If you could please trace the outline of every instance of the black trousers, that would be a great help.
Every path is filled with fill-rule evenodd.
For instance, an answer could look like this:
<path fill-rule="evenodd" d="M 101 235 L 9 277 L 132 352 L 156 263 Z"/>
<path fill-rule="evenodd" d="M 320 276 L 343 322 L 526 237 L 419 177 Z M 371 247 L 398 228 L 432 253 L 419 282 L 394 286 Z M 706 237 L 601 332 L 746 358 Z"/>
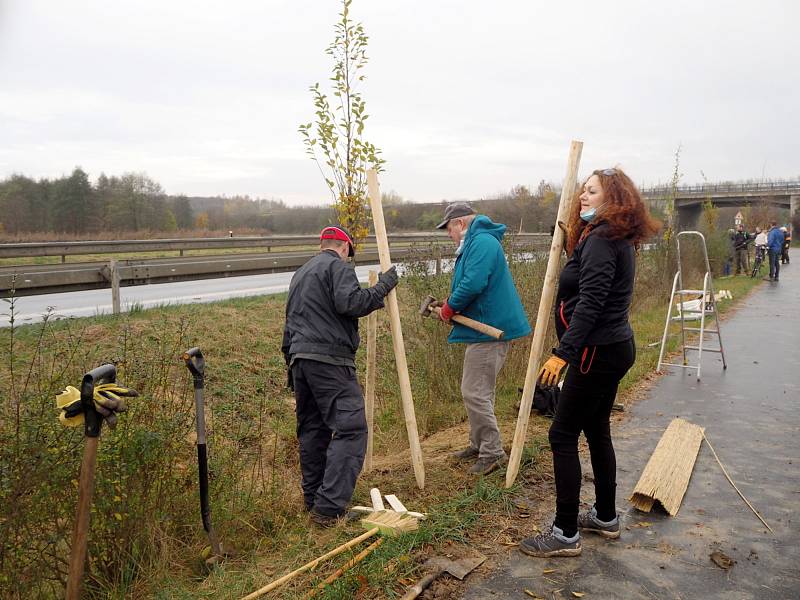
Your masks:
<path fill-rule="evenodd" d="M 557 499 L 555 524 L 570 538 L 577 532 L 581 481 L 581 467 L 578 452 L 578 441 L 581 431 L 585 434 L 589 447 L 593 472 L 598 519 L 607 521 L 615 519 L 616 461 L 610 431 L 610 416 L 619 382 L 635 361 L 635 344 L 633 338 L 619 343 L 585 347 L 580 364 L 569 366 L 559 398 L 554 419 L 549 432 L 549 436 L 553 457 Z"/>
<path fill-rule="evenodd" d="M 297 430 L 302 478 L 302 486 L 306 508 L 324 515 L 337 516 L 344 514 L 351 499 L 358 476 L 363 466 L 367 443 L 367 430 L 363 394 L 356 378 L 355 368 L 338 366 L 311 360 L 297 359 L 292 367 L 296 404 Z"/>

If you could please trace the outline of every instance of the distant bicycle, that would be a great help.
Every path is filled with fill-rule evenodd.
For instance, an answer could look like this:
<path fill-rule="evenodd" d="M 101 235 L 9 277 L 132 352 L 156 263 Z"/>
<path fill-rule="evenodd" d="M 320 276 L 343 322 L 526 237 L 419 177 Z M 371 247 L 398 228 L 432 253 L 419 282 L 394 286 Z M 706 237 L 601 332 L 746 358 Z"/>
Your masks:
<path fill-rule="evenodd" d="M 763 265 L 766 253 L 766 246 L 756 246 L 755 258 L 751 275 L 751 279 L 760 276 L 761 267 Z"/>

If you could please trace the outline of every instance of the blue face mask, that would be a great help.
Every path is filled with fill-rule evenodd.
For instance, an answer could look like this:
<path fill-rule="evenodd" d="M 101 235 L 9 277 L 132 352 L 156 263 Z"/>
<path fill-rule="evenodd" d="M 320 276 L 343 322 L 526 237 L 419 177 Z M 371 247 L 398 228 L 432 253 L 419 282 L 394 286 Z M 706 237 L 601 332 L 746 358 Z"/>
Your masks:
<path fill-rule="evenodd" d="M 606 204 L 604 202 L 602 205 L 588 209 L 588 210 L 579 214 L 580 218 L 587 223 L 591 223 L 595 218 L 597 214 L 597 210 Z"/>

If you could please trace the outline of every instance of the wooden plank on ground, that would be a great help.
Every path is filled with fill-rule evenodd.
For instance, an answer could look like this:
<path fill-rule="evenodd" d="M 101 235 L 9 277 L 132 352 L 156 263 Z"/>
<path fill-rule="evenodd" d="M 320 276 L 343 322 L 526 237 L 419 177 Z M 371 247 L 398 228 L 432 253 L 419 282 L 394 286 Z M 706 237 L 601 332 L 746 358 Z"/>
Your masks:
<path fill-rule="evenodd" d="M 396 495 L 390 494 L 385 496 L 386 500 L 394 511 L 400 513 L 408 513 L 407 509 L 397 497 Z"/>

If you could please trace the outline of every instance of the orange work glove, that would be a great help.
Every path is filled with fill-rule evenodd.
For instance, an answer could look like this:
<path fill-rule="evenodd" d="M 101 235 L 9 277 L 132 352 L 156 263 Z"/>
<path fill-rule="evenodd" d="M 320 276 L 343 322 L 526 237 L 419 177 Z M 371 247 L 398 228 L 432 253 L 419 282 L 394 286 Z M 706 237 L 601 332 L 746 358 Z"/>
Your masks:
<path fill-rule="evenodd" d="M 561 373 L 567 363 L 562 359 L 557 356 L 553 355 L 545 362 L 538 375 L 539 380 L 542 385 L 552 386 L 558 383 Z"/>

